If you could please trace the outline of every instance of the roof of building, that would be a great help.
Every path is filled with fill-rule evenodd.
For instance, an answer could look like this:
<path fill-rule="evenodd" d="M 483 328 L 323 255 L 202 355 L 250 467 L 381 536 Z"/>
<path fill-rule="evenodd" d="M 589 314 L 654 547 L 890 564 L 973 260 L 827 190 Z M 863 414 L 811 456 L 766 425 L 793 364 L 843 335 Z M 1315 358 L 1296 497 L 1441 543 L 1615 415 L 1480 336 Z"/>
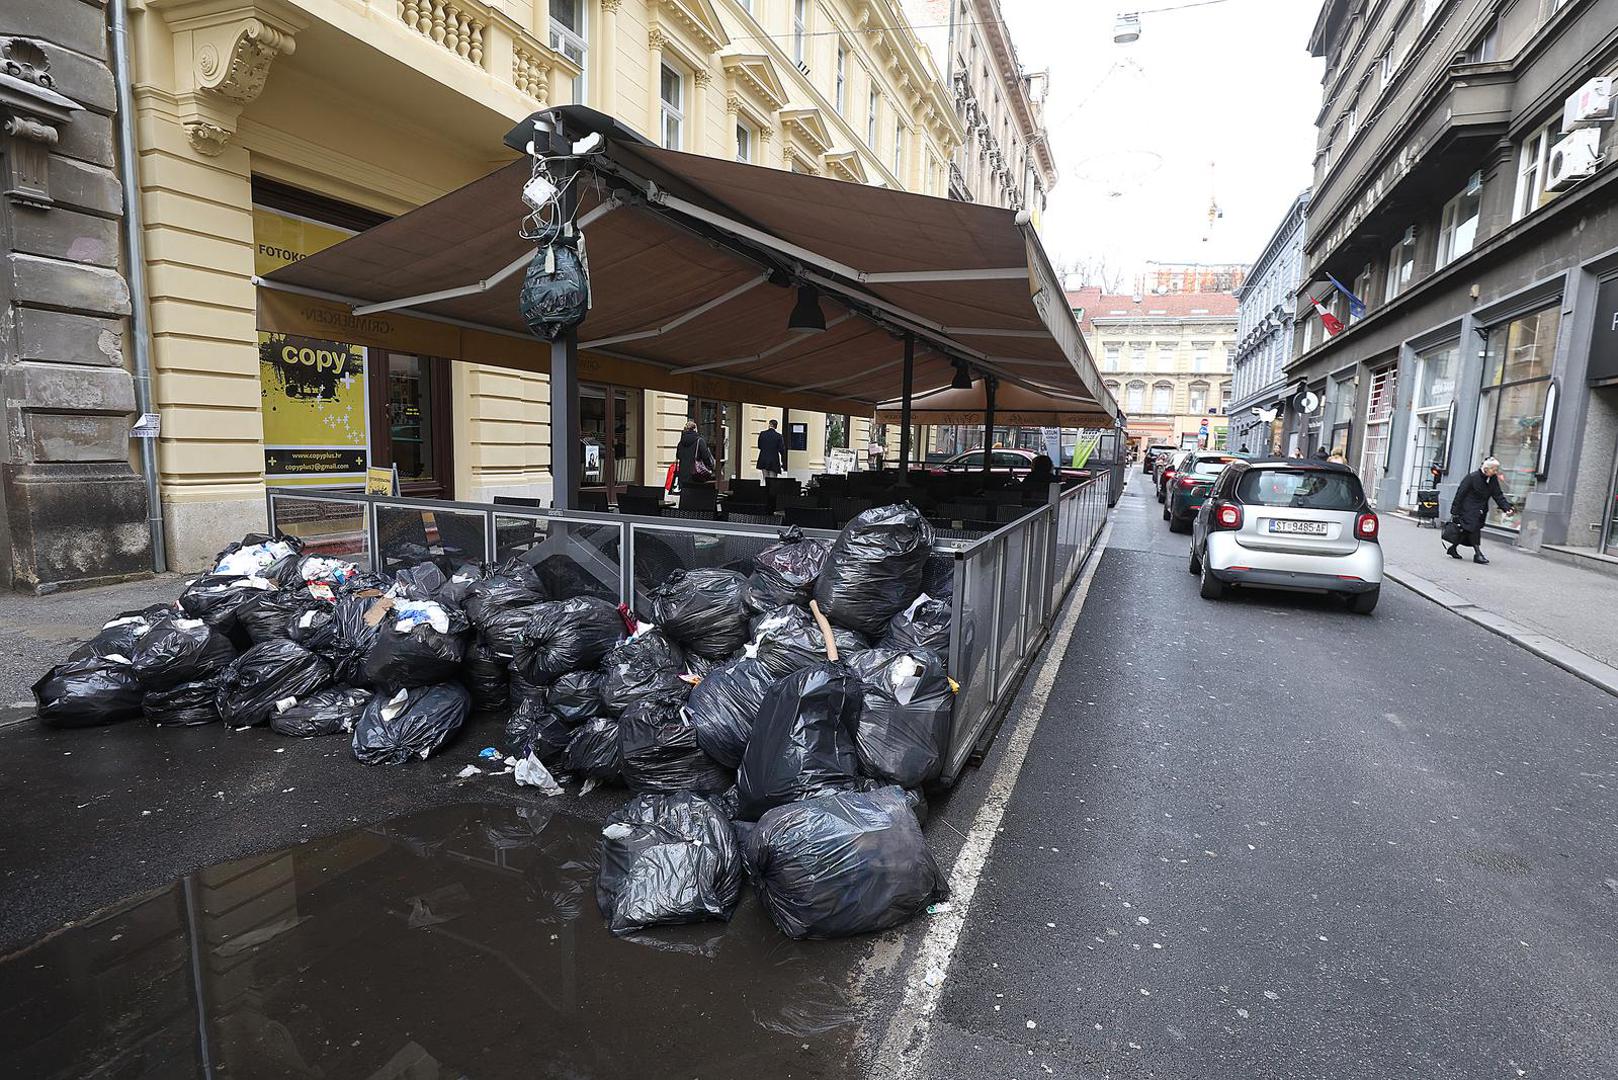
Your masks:
<path fill-rule="evenodd" d="M 1082 313 L 1081 328 L 1088 332 L 1096 320 L 1130 319 L 1154 319 L 1235 318 L 1238 312 L 1237 298 L 1231 293 L 1193 293 L 1149 294 L 1141 296 L 1104 294 L 1098 289 L 1088 287 L 1066 292 L 1069 305 Z"/>

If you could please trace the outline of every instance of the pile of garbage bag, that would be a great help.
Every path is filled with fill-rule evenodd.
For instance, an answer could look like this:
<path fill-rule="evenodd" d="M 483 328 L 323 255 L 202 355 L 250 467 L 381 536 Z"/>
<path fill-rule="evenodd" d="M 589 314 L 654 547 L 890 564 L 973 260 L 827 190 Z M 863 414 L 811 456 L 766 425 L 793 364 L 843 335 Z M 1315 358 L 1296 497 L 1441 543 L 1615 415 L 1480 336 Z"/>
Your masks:
<path fill-rule="evenodd" d="M 639 932 L 661 924 L 728 918 L 749 878 L 773 918 L 792 937 L 827 937 L 876 931 L 916 913 L 945 889 L 920 833 L 924 789 L 943 775 L 957 688 L 949 678 L 950 604 L 922 591 L 933 533 L 913 506 L 898 504 L 861 513 L 831 544 L 789 529 L 750 560 L 715 569 L 677 570 L 637 591 L 638 620 L 569 556 L 543 547 L 493 566 L 425 561 L 382 574 L 278 536 L 251 535 L 228 548 L 170 604 L 122 613 L 34 685 L 41 722 L 75 728 L 145 717 L 155 728 L 219 722 L 299 739 L 343 734 L 361 764 L 400 766 L 442 753 L 468 728 L 528 798 L 560 793 L 566 784 L 621 785 L 634 795 L 604 830 L 598 903 L 613 933 Z"/>

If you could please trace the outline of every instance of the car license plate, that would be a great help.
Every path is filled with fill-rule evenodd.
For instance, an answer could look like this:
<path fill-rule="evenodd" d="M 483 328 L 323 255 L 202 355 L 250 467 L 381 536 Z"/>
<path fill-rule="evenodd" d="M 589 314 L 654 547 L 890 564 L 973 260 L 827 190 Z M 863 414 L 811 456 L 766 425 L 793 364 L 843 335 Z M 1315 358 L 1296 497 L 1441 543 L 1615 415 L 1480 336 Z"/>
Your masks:
<path fill-rule="evenodd" d="M 1270 532 L 1299 535 L 1322 536 L 1327 533 L 1327 524 L 1323 522 L 1280 519 L 1270 521 Z"/>

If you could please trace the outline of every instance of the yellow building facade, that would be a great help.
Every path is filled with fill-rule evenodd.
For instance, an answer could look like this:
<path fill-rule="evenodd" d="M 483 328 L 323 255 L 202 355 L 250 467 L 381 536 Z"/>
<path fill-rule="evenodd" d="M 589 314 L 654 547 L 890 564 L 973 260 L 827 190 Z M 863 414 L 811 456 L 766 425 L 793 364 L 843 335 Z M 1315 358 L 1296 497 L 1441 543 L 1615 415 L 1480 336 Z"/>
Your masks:
<path fill-rule="evenodd" d="M 483 502 L 500 495 L 550 500 L 550 429 L 545 354 L 528 343 L 468 328 L 386 316 L 357 318 L 336 303 L 257 288 L 254 277 L 471 181 L 509 160 L 500 140 L 515 122 L 548 105 L 582 103 L 615 116 L 660 144 L 691 152 L 945 196 L 950 154 L 962 137 L 947 91 L 894 0 L 135 0 L 134 7 L 135 107 L 156 403 L 162 418 L 158 460 L 170 561 L 193 569 L 227 541 L 262 523 L 265 484 L 351 484 L 365 464 L 398 466 L 405 492 Z M 683 423 L 694 418 L 733 472 L 750 476 L 756 432 L 781 413 L 737 399 L 735 386 L 716 379 L 713 398 L 663 392 L 608 358 L 581 356 L 584 483 L 610 493 L 632 484 L 661 485 Z M 791 456 L 794 473 L 825 467 L 828 429 L 856 448 L 870 441 L 869 418 L 791 412 L 790 423 L 806 427 L 806 449 Z"/>

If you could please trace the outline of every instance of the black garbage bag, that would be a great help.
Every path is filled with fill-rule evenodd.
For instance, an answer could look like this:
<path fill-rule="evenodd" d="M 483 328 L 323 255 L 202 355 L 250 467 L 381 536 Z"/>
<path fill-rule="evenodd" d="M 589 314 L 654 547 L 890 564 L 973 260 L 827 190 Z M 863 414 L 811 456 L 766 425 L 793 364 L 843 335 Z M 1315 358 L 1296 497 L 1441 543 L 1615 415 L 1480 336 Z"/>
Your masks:
<path fill-rule="evenodd" d="M 225 669 L 221 676 L 216 702 L 219 713 L 229 727 L 242 728 L 266 723 L 277 702 L 301 698 L 329 684 L 332 676 L 332 667 L 327 661 L 292 641 L 277 639 L 254 646 L 243 653 Z"/>
<path fill-rule="evenodd" d="M 241 605 L 236 614 L 237 625 L 256 644 L 275 639 L 290 639 L 292 623 L 304 612 L 328 606 L 326 601 L 314 599 L 304 587 L 295 590 L 283 589 L 260 592 Z"/>
<path fill-rule="evenodd" d="M 684 657 L 680 649 L 656 628 L 638 634 L 609 653 L 601 666 L 600 697 L 607 712 L 619 716 L 640 701 L 680 701 L 689 693 L 690 685 L 680 678 L 685 666 Z"/>
<path fill-rule="evenodd" d="M 951 621 L 950 603 L 924 594 L 906 610 L 894 616 L 879 644 L 880 648 L 908 651 L 929 650 L 948 662 Z"/>
<path fill-rule="evenodd" d="M 925 563 L 922 579 L 922 591 L 934 598 L 949 601 L 954 595 L 954 557 L 935 553 Z"/>
<path fill-rule="evenodd" d="M 309 647 L 333 664 L 334 681 L 351 685 L 363 683 L 365 660 L 379 633 L 380 622 L 372 622 L 367 616 L 374 606 L 381 602 L 380 597 L 349 594 L 338 596 L 331 613 L 332 631 L 327 647 L 323 650 L 310 643 Z"/>
<path fill-rule="evenodd" d="M 434 598 L 438 603 L 448 606 L 463 609 L 473 587 L 487 577 L 487 572 L 480 564 L 464 563 L 454 569 L 444 585 L 440 588 Z"/>
<path fill-rule="evenodd" d="M 300 552 L 294 551 L 270 563 L 258 571 L 257 575 L 273 582 L 283 588 L 296 588 L 304 583 L 300 570 L 304 557 Z"/>
<path fill-rule="evenodd" d="M 131 719 L 140 715 L 144 690 L 129 664 L 105 657 L 88 656 L 53 667 L 32 686 L 38 718 L 49 727 L 74 728 L 96 726 Z"/>
<path fill-rule="evenodd" d="M 756 556 L 744 596 L 744 603 L 751 614 L 764 614 L 779 607 L 791 605 L 807 606 L 830 549 L 830 543 L 817 539 L 806 539 L 798 526 L 792 526 L 782 532 L 778 543 L 767 548 Z"/>
<path fill-rule="evenodd" d="M 695 729 L 698 744 L 708 755 L 726 767 L 734 769 L 739 766 L 767 691 L 777 678 L 760 660 L 743 657 L 724 664 L 704 678 L 691 692 L 686 702 L 684 716 Z"/>
<path fill-rule="evenodd" d="M 582 323 L 590 307 L 589 278 L 578 253 L 576 236 L 553 233 L 549 242 L 537 247 L 526 270 L 519 294 L 519 309 L 528 328 L 536 337 L 554 342 Z"/>
<path fill-rule="evenodd" d="M 543 602 L 529 609 L 532 613 L 519 638 L 512 667 L 534 682 L 549 683 L 567 672 L 594 668 L 626 635 L 624 620 L 616 605 L 597 597 L 573 597 L 568 600 Z"/>
<path fill-rule="evenodd" d="M 813 593 L 823 613 L 832 623 L 847 626 L 869 636 L 882 635 L 892 617 L 907 608 L 919 594 L 934 535 L 930 524 L 913 505 L 903 503 L 869 509 L 854 517 L 834 541 Z"/>
<path fill-rule="evenodd" d="M 624 713 L 619 722 L 620 765 L 625 783 L 634 791 L 664 792 L 691 791 L 703 794 L 719 794 L 735 783 L 734 773 L 709 757 L 698 746 L 695 729 L 683 720 L 678 702 L 650 700 L 638 703 Z"/>
<path fill-rule="evenodd" d="M 146 609 L 122 612 L 104 624 L 103 628 L 91 639 L 75 648 L 66 659 L 71 661 L 94 657 L 120 656 L 127 660 L 131 659 L 137 642 L 153 627 L 181 614 L 177 606 L 155 605 Z"/>
<path fill-rule="evenodd" d="M 891 786 L 869 792 L 839 792 L 779 807 L 766 814 L 747 838 L 745 858 L 763 903 L 780 930 L 792 939 L 829 939 L 883 930 L 906 920 L 948 895 L 948 883 L 928 850 L 920 828 L 902 790 Z"/>
<path fill-rule="evenodd" d="M 147 720 L 155 726 L 194 726 L 217 722 L 221 719 L 216 704 L 217 691 L 222 672 L 195 681 L 182 683 L 164 689 L 148 690 L 141 701 L 141 710 Z"/>
<path fill-rule="evenodd" d="M 653 620 L 661 631 L 689 651 L 714 659 L 726 659 L 738 651 L 748 636 L 748 619 L 742 604 L 742 595 L 747 583 L 741 574 L 729 570 L 699 569 L 687 571 L 676 570 L 650 593 Z"/>
<path fill-rule="evenodd" d="M 467 649 L 461 674 L 462 681 L 469 691 L 474 713 L 492 712 L 504 709 L 510 703 L 510 673 L 507 659 L 498 655 L 486 642 L 475 638 Z"/>
<path fill-rule="evenodd" d="M 684 674 L 698 679 L 705 678 L 718 668 L 727 662 L 729 658 L 719 659 L 708 658 L 695 653 L 685 653 Z"/>
<path fill-rule="evenodd" d="M 393 579 L 385 574 L 363 568 L 339 583 L 339 594 L 360 596 L 369 595 L 381 596 L 393 583 Z"/>
<path fill-rule="evenodd" d="M 849 787 L 859 779 L 859 766 L 854 737 L 861 709 L 861 683 L 845 663 L 821 661 L 777 681 L 767 690 L 743 757 L 737 781 L 741 818 L 755 821 L 771 808 Z"/>
<path fill-rule="evenodd" d="M 537 603 L 523 606 L 505 607 L 483 607 L 478 624 L 478 636 L 497 654 L 508 659 L 514 657 L 523 640 L 523 634 L 530 620 L 541 605 Z"/>
<path fill-rule="evenodd" d="M 275 585 L 263 578 L 236 576 L 206 575 L 191 582 L 179 597 L 179 606 L 190 617 L 200 619 L 239 643 L 252 644 L 251 639 L 237 629 L 237 616 L 241 608 L 263 592 L 273 590 Z"/>
<path fill-rule="evenodd" d="M 545 695 L 541 694 L 516 701 L 505 723 L 503 745 L 507 754 L 521 759 L 531 753 L 548 766 L 561 760 L 573 738 L 573 728 L 547 707 Z"/>
<path fill-rule="evenodd" d="M 563 770 L 587 780 L 594 780 L 600 783 L 614 783 L 622 780 L 619 745 L 620 741 L 619 720 L 612 718 L 594 718 L 573 731 L 562 762 Z"/>
<path fill-rule="evenodd" d="M 406 623 L 406 617 L 395 610 L 384 617 L 364 662 L 362 682 L 372 687 L 393 689 L 408 687 L 434 685 L 455 678 L 460 670 L 470 634 L 464 613 L 453 607 L 442 607 L 448 621 L 448 632 L 441 632 L 429 622 L 419 622 L 402 631 L 398 627 Z"/>
<path fill-rule="evenodd" d="M 317 691 L 290 704 L 285 708 L 277 707 L 270 717 L 270 727 L 276 734 L 304 738 L 337 734 L 353 730 L 361 714 L 373 695 L 370 690 L 337 684 Z"/>
<path fill-rule="evenodd" d="M 783 677 L 825 659 L 827 652 L 824 636 L 810 611 L 799 607 L 784 607 L 770 613 L 755 623 L 754 654 L 776 677 Z M 869 647 L 869 642 L 861 633 L 844 627 L 832 626 L 833 636 L 840 655 L 850 655 Z"/>
<path fill-rule="evenodd" d="M 729 919 L 740 896 L 742 880 L 741 858 L 728 819 L 710 800 L 689 791 L 663 794 L 639 794 L 609 817 L 603 829 L 601 866 L 596 892 L 598 905 L 612 934 L 624 934 L 658 925 Z"/>
<path fill-rule="evenodd" d="M 444 573 L 434 562 L 425 561 L 396 572 L 390 592 L 395 598 L 423 602 L 436 599 L 438 593 L 449 582 Z"/>
<path fill-rule="evenodd" d="M 580 671 L 563 674 L 548 689 L 546 697 L 548 708 L 567 724 L 577 726 L 593 718 L 607 714 L 601 696 L 602 674 L 597 671 Z"/>
<path fill-rule="evenodd" d="M 953 717 L 954 692 L 939 655 L 929 650 L 900 651 L 877 648 L 856 655 L 847 662 L 851 671 L 861 680 L 864 698 L 854 739 L 862 771 L 868 776 L 892 782 L 906 788 L 916 788 L 940 778 L 944 767 Z"/>
<path fill-rule="evenodd" d="M 286 637 L 291 640 L 330 660 L 335 658 L 331 655 L 338 640 L 338 630 L 336 620 L 336 608 L 338 602 L 321 602 L 316 606 L 300 610 L 289 619 Z"/>
<path fill-rule="evenodd" d="M 207 678 L 220 672 L 234 660 L 238 653 L 227 638 L 200 620 L 177 618 L 158 623 L 136 641 L 129 659 L 135 675 L 146 690 L 161 690 Z"/>
<path fill-rule="evenodd" d="M 538 576 L 531 567 L 516 560 L 498 567 L 494 573 L 473 583 L 467 588 L 462 606 L 473 626 L 481 630 L 488 615 L 503 609 L 528 607 L 545 599 Z"/>
<path fill-rule="evenodd" d="M 425 759 L 442 748 L 461 727 L 470 711 L 470 696 L 458 682 L 448 682 L 432 686 L 403 688 L 391 694 L 376 693 L 363 709 L 353 731 L 352 750 L 355 758 L 366 765 L 402 764 L 413 758 Z"/>

